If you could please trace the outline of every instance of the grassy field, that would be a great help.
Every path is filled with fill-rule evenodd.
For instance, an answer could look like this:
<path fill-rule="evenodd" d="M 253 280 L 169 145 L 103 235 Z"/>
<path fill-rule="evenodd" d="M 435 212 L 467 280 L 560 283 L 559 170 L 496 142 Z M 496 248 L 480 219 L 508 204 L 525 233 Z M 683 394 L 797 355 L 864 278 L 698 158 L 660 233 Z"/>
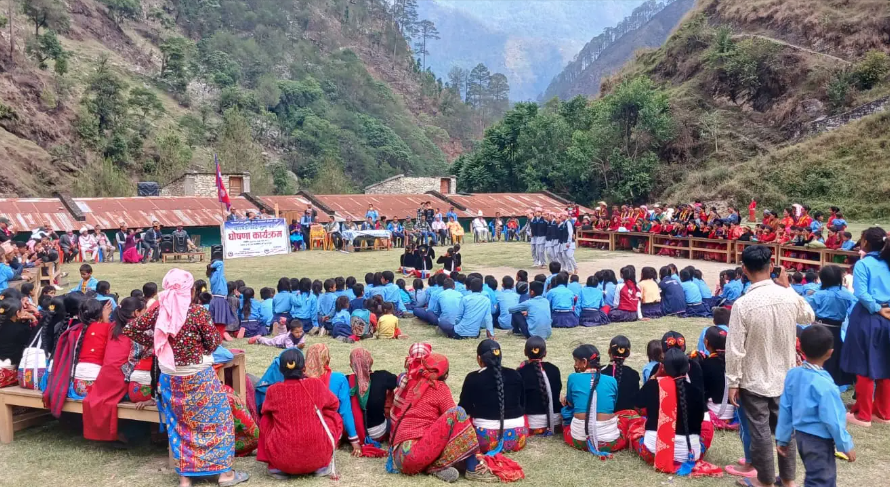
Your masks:
<path fill-rule="evenodd" d="M 76 426 L 53 422 L 17 433 L 14 444 L 0 446 L 0 487 L 47 484 L 78 486 L 154 486 L 175 485 L 176 474 L 167 467 L 166 445 L 138 444 L 132 450 L 121 451 L 84 440 Z M 591 455 L 569 448 L 557 437 L 532 439 L 524 451 L 511 456 L 524 467 L 528 485 L 572 486 L 593 484 L 597 478 L 613 486 L 710 485 L 732 485 L 732 478 L 695 480 L 676 478 L 654 472 L 630 452 L 622 452 L 604 463 Z M 228 279 L 243 278 L 250 287 L 274 286 L 279 276 L 322 278 L 340 275 L 362 276 L 365 272 L 395 268 L 399 254 L 393 251 L 350 255 L 314 252 L 226 262 Z M 646 361 L 644 353 L 646 343 L 672 328 L 693 339 L 709 321 L 705 319 L 666 319 L 601 327 L 556 330 L 548 344 L 549 360 L 559 366 L 564 376 L 572 371 L 571 350 L 580 343 L 594 343 L 604 354 L 612 337 L 621 333 L 630 338 L 634 348 L 628 364 L 639 371 Z M 433 329 L 413 319 L 402 319 L 400 325 L 411 340 L 369 340 L 360 344 L 371 351 L 375 359 L 374 368 L 399 372 L 409 345 L 417 340 L 431 342 L 435 351 L 448 355 L 452 365 L 448 382 L 457 398 L 465 375 L 476 368 L 474 353 L 477 341 L 454 341 L 435 336 Z M 876 426 L 868 430 L 852 428 L 859 459 L 855 464 L 839 463 L 839 486 L 890 484 L 890 434 L 887 426 Z M 395 486 L 435 486 L 441 483 L 432 477 L 409 477 L 386 474 L 382 459 L 354 459 L 341 450 L 336 457 L 342 485 L 374 487 Z M 493 274 L 498 278 L 519 268 L 529 268 L 529 246 L 522 244 L 485 244 L 463 246 L 464 270 Z M 124 265 L 114 263 L 95 265 L 95 277 L 111 281 L 113 290 L 122 295 L 150 280 L 160 283 L 170 264 Z M 585 275 L 603 267 L 617 270 L 623 265 L 662 265 L 672 261 L 666 258 L 627 253 L 612 253 L 580 249 L 577 254 Z M 743 454 L 736 433 L 719 432 L 706 460 L 721 465 L 733 463 Z M 260 376 L 279 350 L 235 341 L 228 347 L 248 349 L 248 371 Z M 251 473 L 251 486 L 269 486 L 281 484 L 265 475 L 265 466 L 252 457 L 236 459 L 236 467 Z M 498 332 L 508 366 L 515 366 L 523 360 L 523 341 L 504 332 Z M 331 348 L 333 370 L 348 372 L 348 352 L 357 345 L 343 344 L 327 338 L 322 340 Z M 722 264 L 696 262 L 712 286 Z M 323 486 L 333 483 L 327 479 L 298 479 L 287 482 L 294 485 Z M 203 276 L 202 264 L 187 264 L 182 267 Z M 688 261 L 676 259 L 677 266 L 688 265 Z"/>

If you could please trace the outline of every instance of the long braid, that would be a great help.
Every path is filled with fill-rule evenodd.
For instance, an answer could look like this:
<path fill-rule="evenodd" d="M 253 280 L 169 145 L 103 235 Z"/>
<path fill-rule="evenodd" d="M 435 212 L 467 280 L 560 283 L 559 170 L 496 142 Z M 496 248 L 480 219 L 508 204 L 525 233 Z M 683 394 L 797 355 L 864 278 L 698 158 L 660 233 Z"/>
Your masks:
<path fill-rule="evenodd" d="M 543 404 L 546 410 L 548 432 L 552 430 L 552 418 L 553 412 L 550 407 L 550 391 L 547 389 L 544 376 L 544 370 L 540 360 L 530 361 L 535 365 L 537 372 L 536 376 L 537 376 Z"/>
<path fill-rule="evenodd" d="M 590 438 L 590 429 L 591 409 L 595 391 L 600 380 L 600 376 L 598 356 L 596 355 L 594 359 L 590 359 L 589 367 L 594 370 L 589 397 L 588 397 L 585 421 L 584 427 L 587 438 Z"/>
<path fill-rule="evenodd" d="M 621 390 L 621 383 L 622 379 L 624 362 L 625 362 L 625 357 L 613 357 L 612 359 L 614 363 L 614 377 L 617 383 L 618 393 L 619 394 Z"/>
<path fill-rule="evenodd" d="M 498 437 L 501 441 L 503 435 L 504 429 L 505 400 L 504 393 L 504 380 L 502 372 L 501 361 L 500 357 L 495 357 L 495 362 L 493 366 L 495 374 L 498 399 L 499 403 L 499 408 L 500 424 Z"/>
<path fill-rule="evenodd" d="M 685 386 L 685 376 L 681 376 L 674 379 L 677 394 L 678 408 L 677 423 L 681 419 L 683 423 L 683 432 L 685 436 L 688 451 L 690 455 L 693 454 L 692 446 L 690 439 L 687 412 L 687 404 Z"/>

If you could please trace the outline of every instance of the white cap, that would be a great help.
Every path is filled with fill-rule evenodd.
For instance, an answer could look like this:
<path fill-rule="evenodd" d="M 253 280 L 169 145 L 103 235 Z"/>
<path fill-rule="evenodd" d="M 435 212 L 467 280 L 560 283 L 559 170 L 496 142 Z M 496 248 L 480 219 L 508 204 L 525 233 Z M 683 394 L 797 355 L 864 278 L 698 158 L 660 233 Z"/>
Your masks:
<path fill-rule="evenodd" d="M 482 210 L 478 210 L 477 215 L 479 216 L 483 216 L 483 214 Z"/>

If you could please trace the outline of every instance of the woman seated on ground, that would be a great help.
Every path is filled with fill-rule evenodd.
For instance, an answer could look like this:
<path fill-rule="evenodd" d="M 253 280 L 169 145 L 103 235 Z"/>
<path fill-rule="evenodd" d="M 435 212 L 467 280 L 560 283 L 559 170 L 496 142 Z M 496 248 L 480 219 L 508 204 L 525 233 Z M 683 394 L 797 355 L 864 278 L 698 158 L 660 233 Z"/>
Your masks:
<path fill-rule="evenodd" d="M 85 327 L 77 347 L 78 351 L 72 378 L 72 389 L 74 393 L 74 398 L 81 399 L 87 396 L 99 374 L 104 358 L 112 327 L 110 320 L 112 310 L 111 301 L 101 301 L 91 298 L 82 303 L 79 310 L 79 319 Z"/>
<path fill-rule="evenodd" d="M 350 389 L 346 376 L 339 372 L 333 372 L 329 366 L 330 360 L 329 350 L 325 344 L 317 343 L 310 346 L 306 351 L 305 368 L 305 376 L 320 379 L 338 399 L 339 403 L 338 409 L 342 419 L 343 431 L 333 432 L 339 442 L 344 434 L 350 442 L 353 456 L 362 456 L 362 452 L 356 429 L 350 398 Z"/>
<path fill-rule="evenodd" d="M 338 399 L 320 379 L 306 377 L 304 356 L 296 349 L 289 349 L 282 353 L 278 360 L 279 370 L 284 380 L 267 387 L 261 415 L 261 440 L 258 446 L 257 460 L 268 464 L 268 473 L 276 479 L 285 480 L 291 475 L 313 474 L 320 475 L 335 475 L 334 453 L 336 449 L 337 439 L 343 427 L 341 419 Z"/>
<path fill-rule="evenodd" d="M 551 435 L 557 429 L 561 427 L 561 405 L 560 398 L 562 386 L 560 370 L 553 363 L 543 361 L 546 357 L 546 343 L 544 339 L 538 336 L 531 336 L 525 344 L 524 351 L 527 360 L 521 364 L 518 370 L 523 382 L 525 397 L 525 409 L 530 435 Z"/>
<path fill-rule="evenodd" d="M 479 446 L 473 425 L 463 408 L 457 407 L 446 381 L 449 371 L 449 362 L 445 356 L 435 353 L 407 361 L 410 368 L 397 390 L 390 416 L 392 427 L 387 468 L 389 472 L 415 475 L 424 472 L 446 482 L 454 482 L 460 475 L 455 464 L 466 469 L 465 477 L 470 480 L 493 482 L 498 480 L 485 464 L 478 461 Z"/>
<path fill-rule="evenodd" d="M 614 414 L 617 396 L 617 381 L 612 377 L 601 374 L 600 353 L 594 345 L 585 344 L 576 348 L 573 352 L 575 372 L 568 377 L 566 396 L 563 401 L 562 415 L 564 419 L 564 441 L 575 448 L 600 456 L 606 456 L 611 452 L 626 448 L 627 442 L 619 427 L 618 419 Z"/>
<path fill-rule="evenodd" d="M 524 385 L 520 375 L 516 370 L 503 368 L 501 363 L 502 359 L 500 345 L 494 340 L 487 339 L 480 342 L 477 348 L 477 362 L 481 369 L 470 373 L 466 376 L 460 396 L 459 405 L 472 417 L 482 452 L 496 451 L 495 453 L 520 451 L 525 446 L 528 433 L 525 417 L 524 400 Z"/>
<path fill-rule="evenodd" d="M 685 379 L 689 368 L 689 358 L 680 349 L 672 348 L 665 353 L 662 368 L 655 380 L 646 381 L 638 396 L 637 407 L 646 411 L 646 416 L 630 428 L 629 438 L 632 448 L 647 463 L 662 473 L 697 476 L 721 476 L 721 469 L 701 460 L 702 452 L 701 439 L 698 434 L 705 412 L 703 392 Z"/>
<path fill-rule="evenodd" d="M 350 354 L 350 366 L 354 373 L 347 376 L 351 397 L 351 404 L 359 441 L 361 445 L 374 442 L 381 442 L 387 439 L 388 426 L 386 412 L 386 406 L 389 396 L 393 398 L 393 392 L 397 385 L 397 376 L 385 370 L 372 371 L 373 360 L 370 352 L 362 348 L 354 348 Z"/>
<path fill-rule="evenodd" d="M 0 302 L 0 387 L 12 386 L 18 384 L 17 373 L 17 367 L 23 355 L 24 350 L 28 345 L 32 335 L 30 323 L 33 318 L 29 311 L 23 309 L 20 301 L 12 299 L 5 299 Z"/>

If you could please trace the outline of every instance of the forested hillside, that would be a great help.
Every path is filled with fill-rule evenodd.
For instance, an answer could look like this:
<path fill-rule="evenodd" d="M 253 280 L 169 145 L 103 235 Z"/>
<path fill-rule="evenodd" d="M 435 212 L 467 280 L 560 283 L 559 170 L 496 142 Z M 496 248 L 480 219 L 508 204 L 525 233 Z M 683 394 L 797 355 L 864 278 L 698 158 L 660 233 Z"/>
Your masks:
<path fill-rule="evenodd" d="M 760 206 L 777 208 L 795 201 L 817 207 L 836 202 L 851 218 L 886 217 L 889 213 L 889 112 L 853 121 L 836 131 L 818 136 L 804 135 L 814 121 L 842 113 L 889 95 L 889 0 L 844 1 L 804 0 L 699 0 L 693 10 L 661 48 L 640 53 L 616 75 L 602 82 L 601 97 L 590 101 L 580 97 L 564 102 L 553 100 L 541 107 L 531 104 L 518 105 L 488 131 L 478 149 L 456 161 L 460 191 L 535 190 L 546 188 L 585 203 L 604 199 L 616 202 L 723 200 L 745 206 L 752 195 L 760 198 Z"/>
<path fill-rule="evenodd" d="M 602 33 L 591 40 L 558 75 L 554 77 L 540 99 L 544 101 L 556 97 L 566 100 L 578 95 L 593 96 L 599 93 L 602 78 L 613 74 L 632 58 L 636 50 L 643 48 L 656 48 L 663 44 L 673 29 L 694 4 L 694 0 L 668 0 L 664 1 L 648 0 L 634 10 L 631 15 L 613 27 L 606 28 Z"/>
<path fill-rule="evenodd" d="M 448 172 L 446 165 L 486 124 L 478 108 L 470 106 L 422 66 L 425 36 L 432 31 L 412 10 L 413 1 L 357 0 L 81 0 L 6 0 L 0 42 L 0 151 L 7 174 L 0 181 L 0 193 L 28 196 L 68 190 L 78 195 L 131 195 L 137 179 L 165 182 L 188 168 L 209 168 L 216 151 L 225 171 L 251 170 L 253 191 L 260 193 L 291 193 L 300 185 L 316 191 L 348 191 L 397 173 L 431 174 Z M 496 80 L 502 97 L 507 100 L 508 85 Z M 476 84 L 489 89 L 490 73 Z"/>

